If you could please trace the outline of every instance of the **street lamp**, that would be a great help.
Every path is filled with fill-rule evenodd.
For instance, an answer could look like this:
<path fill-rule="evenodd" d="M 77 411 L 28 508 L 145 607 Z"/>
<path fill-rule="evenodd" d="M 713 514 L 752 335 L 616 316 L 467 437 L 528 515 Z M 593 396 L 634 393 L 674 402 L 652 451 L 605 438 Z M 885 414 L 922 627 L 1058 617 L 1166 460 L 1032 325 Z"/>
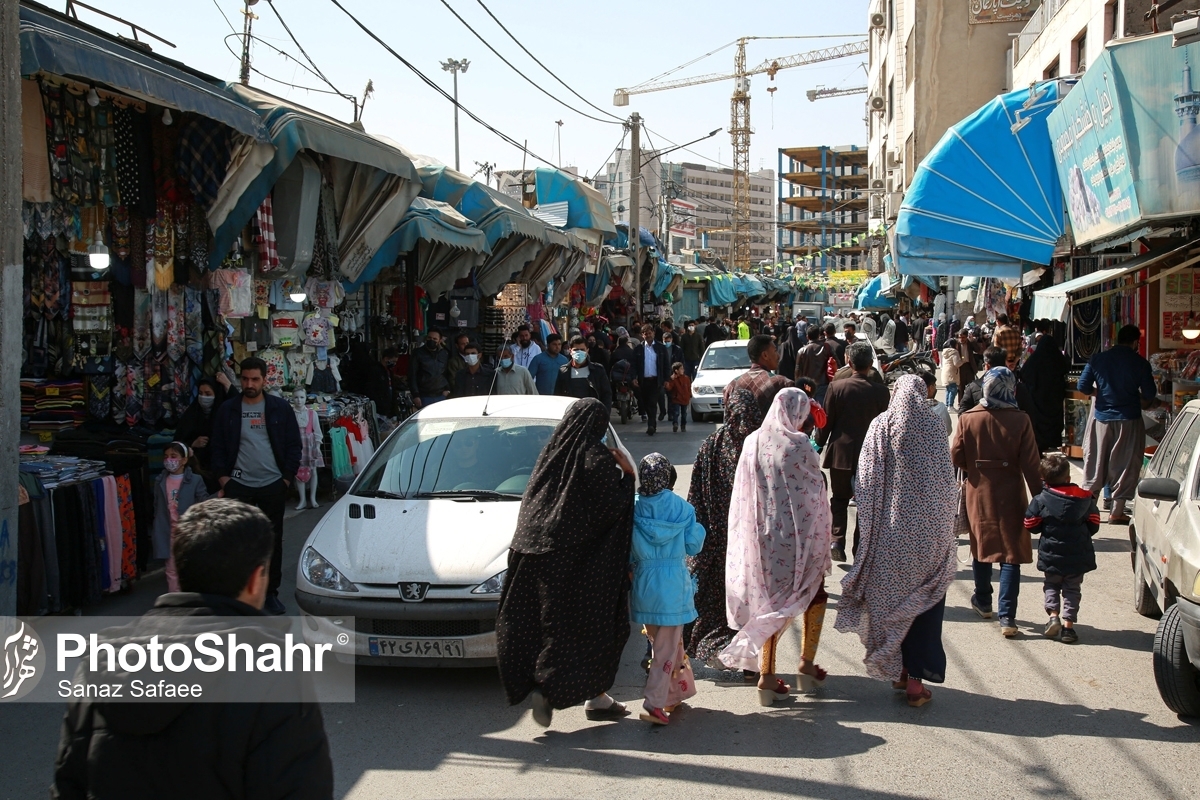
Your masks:
<path fill-rule="evenodd" d="M 453 73 L 454 119 L 455 143 L 455 170 L 460 172 L 459 137 L 459 111 L 457 77 L 459 72 L 466 73 L 470 62 L 466 59 L 449 59 L 441 63 L 443 70 Z"/>

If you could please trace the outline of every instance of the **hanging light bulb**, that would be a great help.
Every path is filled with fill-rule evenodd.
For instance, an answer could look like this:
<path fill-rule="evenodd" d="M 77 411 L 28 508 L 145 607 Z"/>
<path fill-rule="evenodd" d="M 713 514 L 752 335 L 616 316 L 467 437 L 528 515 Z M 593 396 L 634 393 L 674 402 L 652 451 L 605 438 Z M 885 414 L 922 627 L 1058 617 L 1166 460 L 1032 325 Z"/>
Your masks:
<path fill-rule="evenodd" d="M 1193 312 L 1189 316 L 1182 329 L 1182 336 L 1189 341 L 1193 341 L 1200 338 L 1200 321 Z"/>
<path fill-rule="evenodd" d="M 89 266 L 95 270 L 106 270 L 110 265 L 110 256 L 108 248 L 104 245 L 102 241 L 96 241 L 88 247 Z"/>
<path fill-rule="evenodd" d="M 167 126 L 171 125 L 173 123 L 173 119 L 171 114 L 169 108 L 164 108 L 164 112 L 162 116 L 162 123 Z"/>
<path fill-rule="evenodd" d="M 100 98 L 95 88 L 91 87 L 87 93 L 86 97 L 86 101 L 89 106 L 94 108 L 98 106 L 100 102 Z"/>
<path fill-rule="evenodd" d="M 290 292 L 289 296 L 292 302 L 297 303 L 303 303 L 307 298 L 306 292 L 302 290 L 298 290 Z"/>
<path fill-rule="evenodd" d="M 452 301 L 452 306 L 449 312 L 449 316 L 453 319 L 458 319 L 461 315 L 461 311 L 458 306 L 457 300 Z"/>

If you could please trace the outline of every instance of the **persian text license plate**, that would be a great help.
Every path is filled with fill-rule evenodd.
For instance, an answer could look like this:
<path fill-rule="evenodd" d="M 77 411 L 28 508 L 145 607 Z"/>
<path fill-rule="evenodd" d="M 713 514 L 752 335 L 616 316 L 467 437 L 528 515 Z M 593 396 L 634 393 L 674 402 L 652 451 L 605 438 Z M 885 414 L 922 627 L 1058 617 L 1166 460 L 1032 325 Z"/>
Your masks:
<path fill-rule="evenodd" d="M 370 656 L 388 656 L 430 658 L 464 658 L 463 640 L 451 639 L 396 638 L 369 637 L 368 642 Z"/>

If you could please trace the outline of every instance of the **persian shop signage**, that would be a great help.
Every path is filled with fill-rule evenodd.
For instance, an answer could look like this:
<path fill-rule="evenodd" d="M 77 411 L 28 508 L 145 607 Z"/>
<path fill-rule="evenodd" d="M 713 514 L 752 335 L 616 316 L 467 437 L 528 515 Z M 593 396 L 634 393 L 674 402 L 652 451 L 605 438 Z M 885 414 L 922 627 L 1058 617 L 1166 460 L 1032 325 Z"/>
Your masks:
<path fill-rule="evenodd" d="M 1036 10 L 1038 4 L 1033 0 L 968 0 L 969 24 L 1025 22 L 1031 19 Z"/>

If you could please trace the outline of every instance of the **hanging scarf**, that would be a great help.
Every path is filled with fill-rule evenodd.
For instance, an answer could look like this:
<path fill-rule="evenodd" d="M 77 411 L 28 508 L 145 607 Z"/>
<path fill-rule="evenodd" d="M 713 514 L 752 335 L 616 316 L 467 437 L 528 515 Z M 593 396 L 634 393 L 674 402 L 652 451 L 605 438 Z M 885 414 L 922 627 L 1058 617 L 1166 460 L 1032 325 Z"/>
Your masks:
<path fill-rule="evenodd" d="M 1016 377 L 1007 367 L 997 367 L 989 370 L 984 375 L 982 383 L 983 395 L 980 403 L 984 408 L 994 409 L 1013 408 L 1017 407 L 1016 392 Z"/>
<path fill-rule="evenodd" d="M 926 388 L 923 379 L 908 374 L 898 379 L 887 411 L 874 420 L 868 430 L 858 464 L 856 496 L 861 542 L 853 569 L 842 579 L 843 595 L 838 605 L 837 630 L 858 633 L 867 650 L 864 662 L 870 677 L 895 681 L 902 669 L 901 645 L 914 619 L 943 599 L 956 573 L 956 543 L 953 528 L 958 496 L 943 423 L 925 406 Z"/>
<path fill-rule="evenodd" d="M 740 631 L 719 658 L 728 667 L 757 670 L 762 644 L 807 609 L 823 585 L 824 576 L 831 571 L 830 549 L 832 520 L 819 460 L 803 427 L 809 416 L 810 400 L 802 390 L 787 387 L 778 393 L 759 431 L 746 440 L 734 480 L 726 558 L 726 600 L 729 622 Z"/>

